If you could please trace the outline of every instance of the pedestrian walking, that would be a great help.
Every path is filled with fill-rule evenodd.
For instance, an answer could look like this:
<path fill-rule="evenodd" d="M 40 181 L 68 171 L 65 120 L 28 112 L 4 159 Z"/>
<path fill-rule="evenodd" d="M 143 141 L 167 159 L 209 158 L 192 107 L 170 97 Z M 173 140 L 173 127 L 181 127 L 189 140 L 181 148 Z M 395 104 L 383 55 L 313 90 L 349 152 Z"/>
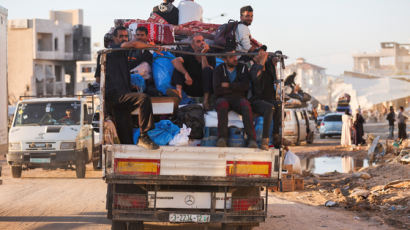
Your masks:
<path fill-rule="evenodd" d="M 394 111 L 393 106 L 390 106 L 390 111 L 388 115 L 387 116 L 386 120 L 388 120 L 389 124 L 389 134 L 388 138 L 393 139 L 394 139 L 394 124 L 396 115 L 395 115 Z"/>
<path fill-rule="evenodd" d="M 401 105 L 400 110 L 400 111 L 398 115 L 398 135 L 399 139 L 403 139 L 403 140 L 407 139 L 406 126 L 406 121 L 408 118 L 408 117 L 404 115 L 404 109 Z"/>
<path fill-rule="evenodd" d="M 354 145 L 358 146 L 365 143 L 364 138 L 363 140 L 364 130 L 363 125 L 365 122 L 364 118 L 363 117 L 360 112 L 359 110 L 356 114 L 353 125 L 354 130 L 354 134 L 353 143 Z"/>
<path fill-rule="evenodd" d="M 352 121 L 352 117 L 350 114 L 350 112 L 348 108 L 345 113 L 342 117 L 342 121 L 343 123 L 342 127 L 341 144 L 344 147 L 350 147 L 352 143 L 351 138 Z"/>

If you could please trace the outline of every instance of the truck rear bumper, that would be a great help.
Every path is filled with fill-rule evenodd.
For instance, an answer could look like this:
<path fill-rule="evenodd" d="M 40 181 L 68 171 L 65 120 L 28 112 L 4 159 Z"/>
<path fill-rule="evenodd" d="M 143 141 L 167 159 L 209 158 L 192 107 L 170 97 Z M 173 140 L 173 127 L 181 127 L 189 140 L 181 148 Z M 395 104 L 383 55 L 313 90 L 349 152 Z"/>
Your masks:
<path fill-rule="evenodd" d="M 76 156 L 76 150 L 66 150 L 64 151 L 50 151 L 32 152 L 28 151 L 10 152 L 7 155 L 7 162 L 11 165 L 27 165 L 35 167 L 41 167 L 61 165 L 66 165 L 75 162 Z"/>
<path fill-rule="evenodd" d="M 214 223 L 241 224 L 245 223 L 258 225 L 257 224 L 265 221 L 266 215 L 264 211 L 260 212 L 253 212 L 248 214 L 250 215 L 242 214 L 240 215 L 221 212 L 214 213 L 206 212 L 184 211 L 177 210 L 175 211 L 156 211 L 134 212 L 119 210 L 113 210 L 113 216 L 112 220 L 117 221 L 128 221 L 132 222 L 136 220 L 146 222 L 170 222 L 170 214 L 196 214 L 207 215 L 211 216 L 208 223 Z"/>

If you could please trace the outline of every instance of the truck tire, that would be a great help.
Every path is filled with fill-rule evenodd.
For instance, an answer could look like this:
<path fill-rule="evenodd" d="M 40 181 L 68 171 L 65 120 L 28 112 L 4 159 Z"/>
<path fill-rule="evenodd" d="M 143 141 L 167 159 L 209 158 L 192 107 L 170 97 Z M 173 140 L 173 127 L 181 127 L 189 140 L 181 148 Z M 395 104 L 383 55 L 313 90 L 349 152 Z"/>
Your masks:
<path fill-rule="evenodd" d="M 76 168 L 75 166 L 76 172 L 76 177 L 79 178 L 83 178 L 85 177 L 86 169 L 86 158 L 85 158 L 87 151 L 85 150 L 82 152 L 78 152 L 76 159 Z"/>
<path fill-rule="evenodd" d="M 310 132 L 307 137 L 306 143 L 307 142 L 309 144 L 313 144 L 314 140 L 314 133 L 312 132 Z"/>
<path fill-rule="evenodd" d="M 128 225 L 128 230 L 144 230 L 144 225 L 142 221 L 137 221 L 139 222 L 130 222 Z"/>
<path fill-rule="evenodd" d="M 11 173 L 13 178 L 21 178 L 22 170 L 22 166 L 11 166 Z"/>
<path fill-rule="evenodd" d="M 127 224 L 126 222 L 118 221 L 114 221 L 113 219 L 112 224 L 112 225 L 111 229 L 114 230 L 127 230 Z"/>

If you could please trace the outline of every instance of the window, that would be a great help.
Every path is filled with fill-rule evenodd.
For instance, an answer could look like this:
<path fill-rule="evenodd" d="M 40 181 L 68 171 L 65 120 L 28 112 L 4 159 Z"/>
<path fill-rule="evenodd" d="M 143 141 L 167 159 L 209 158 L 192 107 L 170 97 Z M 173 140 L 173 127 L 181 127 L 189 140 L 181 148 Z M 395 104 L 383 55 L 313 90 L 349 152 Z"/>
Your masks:
<path fill-rule="evenodd" d="M 52 34 L 50 33 L 37 33 L 37 47 L 38 51 L 52 51 Z"/>
<path fill-rule="evenodd" d="M 55 38 L 54 41 L 54 50 L 57 51 L 58 49 L 58 38 Z"/>
<path fill-rule="evenodd" d="M 73 51 L 73 42 L 72 35 L 70 34 L 66 34 L 65 37 L 65 41 L 64 39 L 65 45 L 65 52 L 68 53 L 74 52 Z"/>
<path fill-rule="evenodd" d="M 333 122 L 338 121 L 342 121 L 342 116 L 340 115 L 328 115 L 330 116 L 325 116 L 324 119 L 324 121 L 328 121 Z"/>
<path fill-rule="evenodd" d="M 91 73 L 92 71 L 92 67 L 82 67 L 82 73 Z"/>
<path fill-rule="evenodd" d="M 55 78 L 56 82 L 61 82 L 62 80 L 62 67 L 58 65 L 56 65 L 55 67 L 54 65 L 55 74 Z"/>

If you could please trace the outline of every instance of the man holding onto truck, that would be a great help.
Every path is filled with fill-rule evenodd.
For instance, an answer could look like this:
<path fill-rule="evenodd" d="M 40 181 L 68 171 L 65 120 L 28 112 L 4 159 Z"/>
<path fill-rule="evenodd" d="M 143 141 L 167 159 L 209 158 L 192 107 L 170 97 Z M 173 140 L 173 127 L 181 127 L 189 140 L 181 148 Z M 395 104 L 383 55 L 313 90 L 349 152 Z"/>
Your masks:
<path fill-rule="evenodd" d="M 251 79 L 251 74 L 248 69 L 244 64 L 238 63 L 238 59 L 237 56 L 224 56 L 224 63 L 220 65 L 215 69 L 213 77 L 213 83 L 215 95 L 217 99 L 216 104 L 216 108 L 218 119 L 218 134 L 217 147 L 227 147 L 228 131 L 228 112 L 232 110 L 242 115 L 245 132 L 248 138 L 248 147 L 253 148 L 257 148 L 256 135 L 253 123 L 253 116 L 251 106 L 249 102 L 246 98 L 246 95 L 249 89 L 249 79 Z M 236 51 L 229 49 L 225 53 L 235 53 Z"/>
<path fill-rule="evenodd" d="M 264 117 L 262 139 L 260 148 L 264 150 L 268 150 L 269 146 L 270 126 L 273 121 L 273 142 L 275 147 L 279 148 L 281 142 L 279 134 L 279 129 L 281 125 L 281 110 L 280 103 L 276 99 L 276 92 L 274 86 L 276 80 L 276 70 L 275 68 L 277 61 L 275 57 L 268 57 L 268 53 L 263 50 L 259 50 L 259 55 L 254 58 L 255 64 L 251 67 L 251 72 L 257 71 L 257 74 L 252 74 L 252 97 L 249 99 L 251 103 L 253 111 L 254 112 L 263 116 Z"/>
<path fill-rule="evenodd" d="M 154 122 L 151 99 L 147 94 L 132 92 L 132 88 L 130 82 L 130 72 L 128 58 L 128 51 L 118 51 L 107 54 L 107 61 L 105 89 L 105 99 L 109 105 L 108 108 L 112 108 L 111 114 L 113 115 L 117 131 L 121 144 L 133 144 L 133 124 L 131 112 L 138 108 L 139 110 L 138 123 L 141 133 L 138 144 L 140 146 L 149 149 L 157 149 L 160 147 L 151 140 L 147 134 L 148 131 L 154 128 Z M 138 49 L 151 48 L 161 48 L 157 46 L 137 41 L 128 42 L 128 33 L 125 27 L 117 27 L 113 33 L 113 43 L 110 48 L 134 48 Z"/>

